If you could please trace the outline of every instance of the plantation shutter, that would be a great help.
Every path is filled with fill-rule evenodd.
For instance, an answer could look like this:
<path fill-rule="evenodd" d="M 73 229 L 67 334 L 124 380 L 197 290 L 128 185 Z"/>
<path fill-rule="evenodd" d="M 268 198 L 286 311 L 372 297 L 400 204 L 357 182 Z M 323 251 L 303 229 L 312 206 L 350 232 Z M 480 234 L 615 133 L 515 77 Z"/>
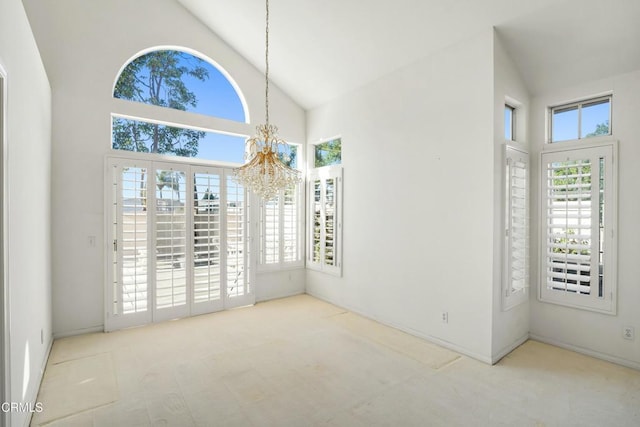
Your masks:
<path fill-rule="evenodd" d="M 310 268 L 340 275 L 342 270 L 341 236 L 342 182 L 342 168 L 338 166 L 331 166 L 312 170 L 310 174 L 309 187 L 309 194 L 310 206 L 309 213 L 310 217 L 309 226 L 309 245 L 307 259 L 307 264 Z"/>
<path fill-rule="evenodd" d="M 109 283 L 107 289 L 108 300 L 106 330 L 148 323 L 151 319 L 150 288 L 150 276 L 148 268 L 148 255 L 150 244 L 148 229 L 148 199 L 149 163 L 129 161 L 125 162 L 111 161 L 108 166 L 110 189 L 109 219 L 108 237 L 111 249 L 108 254 L 108 271 Z"/>
<path fill-rule="evenodd" d="M 302 261 L 300 240 L 301 236 L 301 227 L 302 215 L 300 214 L 301 208 L 300 200 L 302 199 L 301 184 L 298 184 L 290 186 L 282 191 L 281 202 L 282 234 L 283 238 L 282 250 L 283 252 L 282 261 L 286 263 L 293 263 Z"/>
<path fill-rule="evenodd" d="M 261 200 L 260 205 L 260 215 L 261 219 L 260 230 L 260 260 L 261 268 L 265 270 L 282 268 L 285 263 L 287 267 L 302 265 L 301 231 L 302 227 L 301 200 L 303 196 L 300 184 L 295 184 L 281 190 L 271 200 Z"/>
<path fill-rule="evenodd" d="M 190 254 L 188 250 L 191 245 L 191 234 L 187 232 L 189 219 L 187 214 L 190 204 L 187 189 L 188 170 L 182 167 L 155 163 L 155 172 L 152 178 L 154 184 L 153 213 L 153 232 L 155 240 L 155 256 L 153 260 L 155 276 L 155 310 L 154 319 L 159 320 L 185 316 L 189 314 L 188 299 Z"/>
<path fill-rule="evenodd" d="M 529 286 L 529 154 L 510 146 L 505 146 L 505 239 L 504 262 L 505 266 L 504 273 L 504 302 L 503 307 L 507 309 L 519 303 L 526 301 L 526 290 Z"/>
<path fill-rule="evenodd" d="M 605 280 L 607 268 L 613 273 L 613 210 L 610 206 L 613 198 L 613 149 L 610 145 L 569 151 L 542 153 L 542 196 L 541 205 L 543 210 L 544 240 L 542 257 L 543 263 L 541 297 L 556 302 L 572 305 L 584 306 L 609 311 L 612 306 L 612 285 Z"/>
<path fill-rule="evenodd" d="M 105 318 L 105 330 L 109 331 L 159 321 L 215 311 L 255 303 L 255 294 L 250 287 L 252 274 L 250 259 L 249 197 L 243 187 L 233 182 L 230 168 L 216 168 L 167 162 L 140 161 L 110 156 L 106 161 L 107 185 L 106 209 L 107 215 L 107 241 L 111 243 L 107 254 Z"/>
<path fill-rule="evenodd" d="M 193 173 L 193 234 L 194 238 L 192 279 L 193 283 L 193 313 L 205 313 L 222 308 L 222 274 L 221 270 L 222 256 L 221 252 L 222 242 L 222 229 L 221 225 L 222 217 L 221 206 L 222 184 L 222 171 L 218 169 L 199 167 Z"/>
<path fill-rule="evenodd" d="M 249 254 L 251 237 L 249 223 L 250 199 L 246 189 L 232 178 L 231 173 L 225 172 L 225 183 L 226 189 L 224 193 L 223 205 L 225 208 L 224 225 L 226 249 L 226 261 L 225 265 L 226 283 L 226 307 L 234 307 L 252 304 L 255 298 L 251 288 L 251 266 L 249 262 Z"/>
<path fill-rule="evenodd" d="M 262 230 L 261 237 L 261 264 L 276 264 L 280 262 L 280 196 L 278 195 L 269 200 L 262 200 L 261 205 Z"/>

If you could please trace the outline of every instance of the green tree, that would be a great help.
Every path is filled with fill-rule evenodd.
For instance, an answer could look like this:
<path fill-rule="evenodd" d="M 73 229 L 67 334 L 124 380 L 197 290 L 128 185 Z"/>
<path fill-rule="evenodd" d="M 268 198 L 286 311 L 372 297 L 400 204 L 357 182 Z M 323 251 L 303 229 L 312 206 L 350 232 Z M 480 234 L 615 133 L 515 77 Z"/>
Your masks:
<path fill-rule="evenodd" d="M 341 139 L 336 139 L 322 143 L 315 146 L 315 167 L 327 166 L 341 163 Z"/>
<path fill-rule="evenodd" d="M 186 111 L 188 107 L 197 107 L 197 96 L 185 86 L 184 78 L 188 76 L 204 82 L 209 76 L 207 69 L 202 66 L 202 60 L 186 53 L 172 50 L 160 50 L 143 55 L 135 59 L 125 67 L 115 86 L 114 97 L 143 103 Z M 122 150 L 157 153 L 171 153 L 179 156 L 192 157 L 197 156 L 199 141 L 205 136 L 205 132 L 119 118 L 113 120 L 113 148 Z"/>
<path fill-rule="evenodd" d="M 596 130 L 584 136 L 586 137 L 590 137 L 603 135 L 607 135 L 610 133 L 609 128 L 609 120 L 607 120 L 603 123 L 601 123 L 596 126 Z"/>
<path fill-rule="evenodd" d="M 162 191 L 165 187 L 170 188 L 173 192 L 178 194 L 178 200 L 180 199 L 179 194 L 179 181 L 181 176 L 179 172 L 165 170 L 161 170 L 156 172 L 156 185 L 158 189 L 159 198 L 163 199 Z"/>
<path fill-rule="evenodd" d="M 280 151 L 277 153 L 280 161 L 287 166 L 295 169 L 297 164 L 297 146 L 289 146 L 289 150 L 286 152 Z"/>

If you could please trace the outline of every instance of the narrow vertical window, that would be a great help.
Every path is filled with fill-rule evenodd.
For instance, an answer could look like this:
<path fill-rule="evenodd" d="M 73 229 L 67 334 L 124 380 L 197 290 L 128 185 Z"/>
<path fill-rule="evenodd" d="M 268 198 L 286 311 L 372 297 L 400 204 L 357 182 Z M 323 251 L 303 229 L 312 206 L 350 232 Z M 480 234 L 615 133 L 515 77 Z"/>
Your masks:
<path fill-rule="evenodd" d="M 504 132 L 506 141 L 515 141 L 515 108 L 505 103 L 504 116 Z"/>
<path fill-rule="evenodd" d="M 304 195 L 303 184 L 296 184 L 279 191 L 271 200 L 261 200 L 260 205 L 260 269 L 271 269 L 301 267 L 304 265 L 302 239 L 304 226 L 303 203 Z M 284 163 L 293 168 L 297 167 L 298 146 L 292 144 L 290 152 L 282 152 L 278 155 Z"/>
<path fill-rule="evenodd" d="M 310 175 L 309 198 L 310 202 L 309 213 L 309 243 L 307 264 L 309 268 L 340 275 L 342 266 L 341 233 L 342 225 L 341 221 L 342 197 L 342 169 L 338 166 L 332 166 L 312 170 Z"/>

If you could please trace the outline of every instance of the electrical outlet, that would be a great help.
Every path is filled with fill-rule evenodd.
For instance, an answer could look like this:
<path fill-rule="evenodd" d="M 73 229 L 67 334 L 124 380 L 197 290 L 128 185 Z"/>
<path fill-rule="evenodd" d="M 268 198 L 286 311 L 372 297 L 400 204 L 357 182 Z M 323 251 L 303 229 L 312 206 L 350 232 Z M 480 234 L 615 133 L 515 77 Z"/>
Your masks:
<path fill-rule="evenodd" d="M 627 327 L 623 327 L 623 338 L 629 340 L 633 340 L 634 338 L 634 328 L 630 326 L 625 326 Z"/>
<path fill-rule="evenodd" d="M 442 313 L 441 320 L 442 318 L 442 323 L 448 323 L 448 312 L 444 311 Z"/>

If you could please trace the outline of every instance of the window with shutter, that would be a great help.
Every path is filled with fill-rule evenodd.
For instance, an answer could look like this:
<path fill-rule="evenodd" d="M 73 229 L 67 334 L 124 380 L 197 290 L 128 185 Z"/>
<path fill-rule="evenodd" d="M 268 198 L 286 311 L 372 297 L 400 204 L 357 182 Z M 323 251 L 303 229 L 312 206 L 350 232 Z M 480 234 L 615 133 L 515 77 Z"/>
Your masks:
<path fill-rule="evenodd" d="M 503 280 L 503 306 L 505 310 L 526 301 L 528 295 L 529 279 L 529 154 L 515 147 L 505 146 L 505 239 L 503 263 L 504 267 Z"/>
<path fill-rule="evenodd" d="M 111 330 L 246 305 L 254 303 L 255 296 L 251 288 L 249 217 L 250 207 L 246 190 L 232 180 L 230 168 L 216 168 L 199 165 L 175 164 L 169 162 L 137 161 L 127 158 L 112 157 L 107 159 L 108 181 L 111 186 L 108 199 L 108 239 L 113 242 L 113 248 L 108 254 L 106 319 L 105 330 Z"/>
<path fill-rule="evenodd" d="M 307 255 L 307 264 L 309 268 L 340 275 L 342 271 L 341 235 L 342 225 L 341 221 L 342 197 L 342 169 L 339 165 L 314 169 L 310 172 L 309 183 L 309 241 Z"/>
<path fill-rule="evenodd" d="M 614 154 L 615 144 L 597 146 L 564 151 L 544 152 L 541 157 L 542 223 L 543 243 L 540 300 L 613 314 L 615 314 L 616 271 L 615 264 L 616 241 L 614 231 L 616 214 Z"/>
<path fill-rule="evenodd" d="M 302 248 L 301 240 L 303 226 L 302 203 L 303 197 L 302 184 L 298 184 L 280 191 L 278 195 L 270 200 L 260 202 L 261 220 L 260 247 L 260 260 L 261 268 L 265 270 L 292 267 L 303 267 Z"/>

